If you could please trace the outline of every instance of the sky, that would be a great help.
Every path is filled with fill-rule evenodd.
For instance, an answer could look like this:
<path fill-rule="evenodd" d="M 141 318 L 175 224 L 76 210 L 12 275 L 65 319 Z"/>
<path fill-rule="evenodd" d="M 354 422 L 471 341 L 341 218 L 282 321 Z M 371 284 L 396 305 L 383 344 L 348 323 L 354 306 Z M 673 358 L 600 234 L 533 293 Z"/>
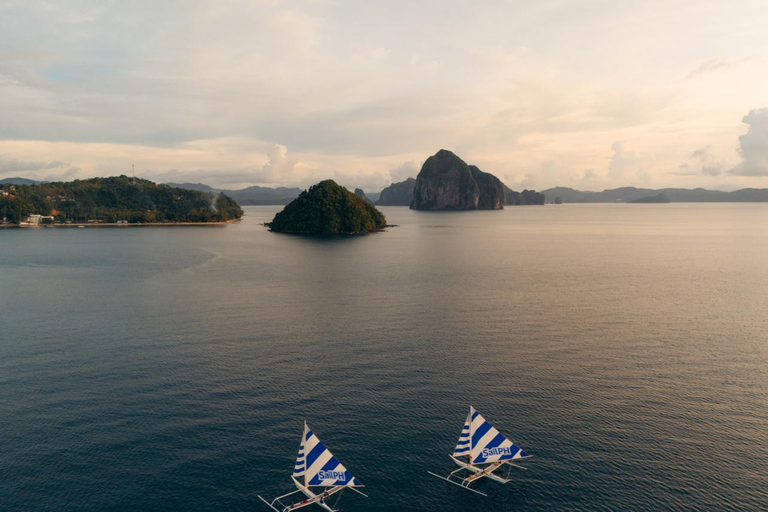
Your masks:
<path fill-rule="evenodd" d="M 564 186 L 591 191 L 622 186 L 730 189 L 768 186 L 768 3 L 764 0 L 679 0 L 628 2 L 615 0 L 433 1 L 218 0 L 214 1 L 3 0 L 0 4 L 0 178 L 18 176 L 44 180 L 62 180 L 132 173 L 159 182 L 200 182 L 226 189 L 253 185 L 306 187 L 325 178 L 372 192 L 416 174 L 425 159 L 444 147 L 516 189 Z"/>

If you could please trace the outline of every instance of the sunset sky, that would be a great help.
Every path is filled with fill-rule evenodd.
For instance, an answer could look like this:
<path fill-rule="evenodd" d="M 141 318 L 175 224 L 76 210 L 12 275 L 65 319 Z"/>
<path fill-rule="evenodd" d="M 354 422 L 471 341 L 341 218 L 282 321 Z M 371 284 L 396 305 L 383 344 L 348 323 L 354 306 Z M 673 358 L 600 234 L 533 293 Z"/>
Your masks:
<path fill-rule="evenodd" d="M 200 182 L 229 189 L 255 184 L 305 187 L 329 176 L 347 186 L 373 191 L 416 174 L 424 159 L 443 147 L 518 189 L 562 185 L 591 191 L 620 186 L 721 188 L 768 187 L 768 1 L 650 0 L 639 2 L 572 0 L 499 2 L 398 1 L 374 2 L 348 1 L 61 1 L 5 0 L 0 3 L 0 178 L 18 176 L 48 180 L 129 174 L 134 163 L 137 175 L 157 181 Z"/>

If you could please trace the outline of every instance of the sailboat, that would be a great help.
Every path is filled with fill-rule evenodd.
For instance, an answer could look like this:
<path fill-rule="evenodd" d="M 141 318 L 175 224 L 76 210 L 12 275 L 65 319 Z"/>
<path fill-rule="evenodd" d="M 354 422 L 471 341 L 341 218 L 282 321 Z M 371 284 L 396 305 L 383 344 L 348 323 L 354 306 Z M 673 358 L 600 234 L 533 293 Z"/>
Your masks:
<path fill-rule="evenodd" d="M 509 482 L 509 473 L 512 467 L 526 469 L 511 462 L 532 457 L 493 427 L 489 422 L 471 406 L 470 410 L 451 458 L 459 467 L 444 477 L 430 471 L 429 474 L 483 496 L 487 495 L 470 487 L 472 483 L 486 477 L 492 480 L 505 484 Z M 504 477 L 494 473 L 506 465 L 508 474 Z M 469 472 L 467 476 L 463 477 L 458 474 L 463 471 Z"/>
<path fill-rule="evenodd" d="M 336 458 L 310 429 L 305 421 L 301 442 L 294 469 L 291 477 L 298 490 L 277 497 L 269 501 L 259 495 L 260 499 L 276 512 L 286 512 L 296 510 L 314 504 L 318 505 L 330 512 L 337 512 L 336 507 L 344 490 L 348 488 L 363 496 L 368 497 L 356 488 L 362 487 L 359 482 Z M 284 504 L 281 500 L 298 493 L 303 493 L 307 499 L 288 505 Z M 337 495 L 332 507 L 330 503 L 330 499 L 333 495 Z M 320 491 L 312 489 L 320 487 Z"/>

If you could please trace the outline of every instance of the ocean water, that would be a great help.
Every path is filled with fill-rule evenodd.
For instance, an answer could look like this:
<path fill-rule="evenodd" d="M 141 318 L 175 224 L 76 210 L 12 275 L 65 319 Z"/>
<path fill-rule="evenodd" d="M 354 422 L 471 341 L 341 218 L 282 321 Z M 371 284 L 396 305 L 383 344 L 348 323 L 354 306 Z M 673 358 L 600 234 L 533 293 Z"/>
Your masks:
<path fill-rule="evenodd" d="M 290 479 L 304 420 L 367 488 L 370 499 L 346 492 L 339 506 L 345 511 L 394 510 L 455 511 L 474 509 L 535 511 L 768 510 L 768 205 L 729 204 L 573 205 L 510 208 L 491 212 L 414 212 L 404 208 L 382 208 L 395 228 L 366 237 L 304 238 L 270 233 L 262 226 L 280 207 L 248 207 L 243 222 L 227 227 L 0 230 L 0 511 L 268 511 L 257 497 L 292 491 Z M 449 459 L 470 404 L 533 456 L 507 485 L 481 481 L 485 499 L 427 475 L 455 469 Z"/>

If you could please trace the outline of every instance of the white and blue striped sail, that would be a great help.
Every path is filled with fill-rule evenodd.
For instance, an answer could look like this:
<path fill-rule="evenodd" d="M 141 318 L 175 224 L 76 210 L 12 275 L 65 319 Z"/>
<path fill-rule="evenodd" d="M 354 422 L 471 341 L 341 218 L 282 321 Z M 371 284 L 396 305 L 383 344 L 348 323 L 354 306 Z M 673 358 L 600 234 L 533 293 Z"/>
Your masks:
<path fill-rule="evenodd" d="M 524 458 L 530 456 L 497 430 L 481 415 L 471 406 L 467 422 L 469 426 L 465 423 L 464 429 L 468 430 L 466 450 L 464 445 L 460 443 L 465 438 L 461 437 L 453 455 L 470 455 L 470 463 L 477 464 Z M 462 430 L 463 437 L 466 430 Z"/>
<path fill-rule="evenodd" d="M 362 486 L 359 482 L 333 455 L 310 429 L 305 422 L 305 427 L 302 442 L 294 471 L 294 476 L 304 476 L 306 486 L 322 486 L 326 487 L 335 486 L 355 487 Z"/>
<path fill-rule="evenodd" d="M 469 455 L 470 451 L 470 434 L 471 418 L 472 410 L 467 417 L 465 423 L 463 427 L 458 441 L 454 451 L 453 456 L 462 456 Z"/>
<path fill-rule="evenodd" d="M 302 435 L 300 446 L 297 457 L 293 473 L 293 477 L 297 478 L 305 474 L 305 451 L 304 453 L 305 445 L 306 433 L 308 429 L 305 421 L 305 426 L 304 431 Z"/>

